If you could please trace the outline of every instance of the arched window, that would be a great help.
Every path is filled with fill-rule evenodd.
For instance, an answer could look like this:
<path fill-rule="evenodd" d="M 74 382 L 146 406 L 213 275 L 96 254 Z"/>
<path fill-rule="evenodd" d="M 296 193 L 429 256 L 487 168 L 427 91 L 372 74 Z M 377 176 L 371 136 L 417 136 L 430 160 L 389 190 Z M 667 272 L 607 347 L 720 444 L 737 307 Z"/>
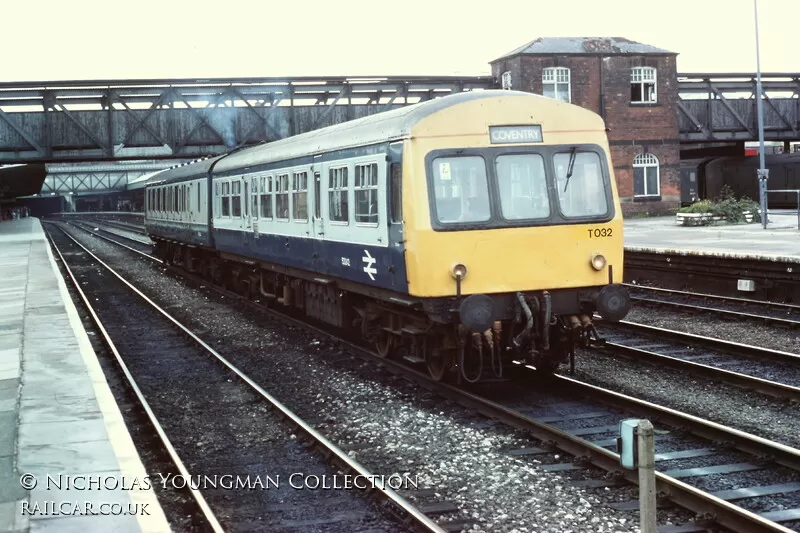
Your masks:
<path fill-rule="evenodd" d="M 634 67 L 631 71 L 631 103 L 657 103 L 656 77 L 656 69 L 651 67 Z"/>
<path fill-rule="evenodd" d="M 512 79 L 510 70 L 502 73 L 501 79 L 502 87 L 503 90 L 511 90 L 512 88 Z"/>
<path fill-rule="evenodd" d="M 636 155 L 633 161 L 634 179 L 634 196 L 658 196 L 660 192 L 659 160 L 652 154 L 647 153 Z"/>
<path fill-rule="evenodd" d="M 560 101 L 571 102 L 570 77 L 570 69 L 563 67 L 552 67 L 543 69 L 542 74 L 543 95 Z"/>

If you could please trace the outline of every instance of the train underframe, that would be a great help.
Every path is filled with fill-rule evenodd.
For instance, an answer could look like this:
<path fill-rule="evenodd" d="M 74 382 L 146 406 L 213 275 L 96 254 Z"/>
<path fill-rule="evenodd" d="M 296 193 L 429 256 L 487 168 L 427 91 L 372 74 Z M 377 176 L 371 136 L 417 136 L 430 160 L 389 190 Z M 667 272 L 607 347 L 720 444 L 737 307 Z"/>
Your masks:
<path fill-rule="evenodd" d="M 509 368 L 520 362 L 531 364 L 544 373 L 551 373 L 563 363 L 574 363 L 574 349 L 599 339 L 592 323 L 592 314 L 600 287 L 494 295 L 471 295 L 463 297 L 416 299 L 342 280 L 328 280 L 317 274 L 155 238 L 154 254 L 164 261 L 201 277 L 211 283 L 269 307 L 279 307 L 335 327 L 372 344 L 381 357 L 402 359 L 425 365 L 432 379 L 460 384 L 503 379 Z"/>

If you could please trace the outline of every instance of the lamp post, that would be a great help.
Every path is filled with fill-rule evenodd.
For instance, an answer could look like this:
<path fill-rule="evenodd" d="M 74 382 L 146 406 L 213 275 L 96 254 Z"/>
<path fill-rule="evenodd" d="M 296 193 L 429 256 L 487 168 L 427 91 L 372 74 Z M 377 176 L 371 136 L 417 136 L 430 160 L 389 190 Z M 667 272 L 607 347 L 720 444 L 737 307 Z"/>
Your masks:
<path fill-rule="evenodd" d="M 767 229 L 767 212 L 768 208 L 767 189 L 768 171 L 765 166 L 764 139 L 763 113 L 762 104 L 762 91 L 758 27 L 758 13 L 757 0 L 754 0 L 755 27 L 757 70 L 757 113 L 759 144 L 759 161 L 760 165 L 757 174 L 761 212 L 762 228 Z"/>

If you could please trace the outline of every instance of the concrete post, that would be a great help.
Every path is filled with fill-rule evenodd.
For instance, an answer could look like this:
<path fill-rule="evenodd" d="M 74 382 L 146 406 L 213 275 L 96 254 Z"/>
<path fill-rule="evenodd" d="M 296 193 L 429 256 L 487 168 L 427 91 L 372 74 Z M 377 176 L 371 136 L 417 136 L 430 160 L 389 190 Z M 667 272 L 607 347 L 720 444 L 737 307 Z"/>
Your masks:
<path fill-rule="evenodd" d="M 638 444 L 640 520 L 640 533 L 657 533 L 656 497 L 654 432 L 652 423 L 648 420 L 639 420 L 638 425 Z"/>

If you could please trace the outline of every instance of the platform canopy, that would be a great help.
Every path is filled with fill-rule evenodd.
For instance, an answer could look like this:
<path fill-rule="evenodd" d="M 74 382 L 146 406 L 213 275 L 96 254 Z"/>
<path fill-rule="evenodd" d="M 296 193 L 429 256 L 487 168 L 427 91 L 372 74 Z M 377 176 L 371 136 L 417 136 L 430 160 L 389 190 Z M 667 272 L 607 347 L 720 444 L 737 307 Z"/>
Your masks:
<path fill-rule="evenodd" d="M 47 172 L 44 164 L 19 164 L 21 165 L 0 166 L 0 203 L 13 201 L 19 197 L 37 194 L 41 191 Z"/>

